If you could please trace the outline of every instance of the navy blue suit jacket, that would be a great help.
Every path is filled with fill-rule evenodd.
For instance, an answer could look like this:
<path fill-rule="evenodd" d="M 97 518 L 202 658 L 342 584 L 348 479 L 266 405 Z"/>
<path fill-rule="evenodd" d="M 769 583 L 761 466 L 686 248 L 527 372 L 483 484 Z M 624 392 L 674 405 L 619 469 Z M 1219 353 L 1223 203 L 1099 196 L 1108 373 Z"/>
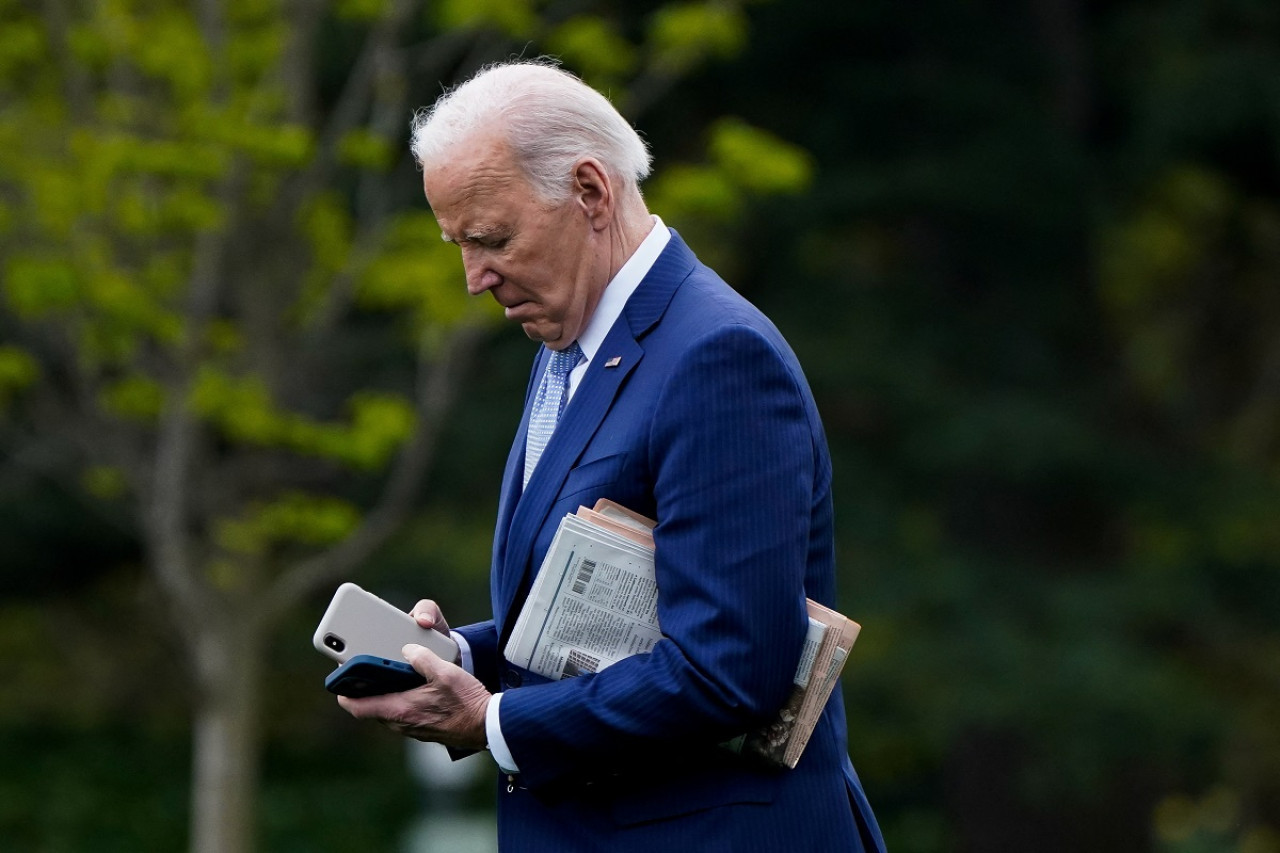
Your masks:
<path fill-rule="evenodd" d="M 491 690 L 505 690 L 500 715 L 503 734 L 521 770 L 511 791 L 504 777 L 498 796 L 500 849 L 507 851 L 765 850 L 781 844 L 799 850 L 884 850 L 879 831 L 847 755 L 843 703 L 837 688 L 796 770 L 759 770 L 715 745 L 769 720 L 787 697 L 806 628 L 805 597 L 833 606 L 835 589 L 830 460 L 820 419 L 800 366 L 776 327 L 714 274 L 674 235 L 633 295 L 588 368 L 526 488 L 521 487 L 529 399 L 504 472 L 490 578 L 494 620 L 461 629 L 473 650 L 476 673 Z M 601 498 L 610 499 L 655 519 L 656 566 L 662 639 L 650 653 L 626 659 L 597 674 L 552 683 L 509 665 L 500 654 L 562 516 Z M 529 384 L 536 389 L 547 355 L 541 348 Z"/>

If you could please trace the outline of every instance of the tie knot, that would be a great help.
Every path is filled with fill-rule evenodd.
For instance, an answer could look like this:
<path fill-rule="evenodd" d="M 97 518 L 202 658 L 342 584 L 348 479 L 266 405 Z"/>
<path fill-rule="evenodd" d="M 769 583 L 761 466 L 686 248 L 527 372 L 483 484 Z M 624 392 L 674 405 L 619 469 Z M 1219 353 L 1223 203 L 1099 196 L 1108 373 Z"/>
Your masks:
<path fill-rule="evenodd" d="M 548 368 L 549 372 L 553 375 L 562 377 L 566 375 L 576 367 L 582 356 L 582 350 L 576 341 L 562 351 L 553 351 Z"/>

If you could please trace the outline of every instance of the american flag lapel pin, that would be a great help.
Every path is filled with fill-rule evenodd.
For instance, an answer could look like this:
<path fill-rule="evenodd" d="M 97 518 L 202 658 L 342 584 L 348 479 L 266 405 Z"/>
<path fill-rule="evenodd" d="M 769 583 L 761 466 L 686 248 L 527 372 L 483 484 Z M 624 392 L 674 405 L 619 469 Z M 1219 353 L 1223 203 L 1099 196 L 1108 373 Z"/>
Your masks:
<path fill-rule="evenodd" d="M 619 366 L 621 362 L 621 356 L 614 356 L 607 360 L 604 365 L 605 368 L 614 368 Z"/>

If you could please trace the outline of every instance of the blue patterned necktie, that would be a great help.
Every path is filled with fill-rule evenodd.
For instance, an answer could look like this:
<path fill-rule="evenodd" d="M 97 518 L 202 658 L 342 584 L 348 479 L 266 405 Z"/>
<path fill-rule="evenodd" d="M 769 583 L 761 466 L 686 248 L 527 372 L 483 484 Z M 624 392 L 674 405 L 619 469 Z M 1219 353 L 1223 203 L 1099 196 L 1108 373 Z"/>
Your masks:
<path fill-rule="evenodd" d="M 582 352 L 577 342 L 562 350 L 553 352 L 545 370 L 532 407 L 528 428 L 523 482 L 526 486 L 555 428 L 568 400 L 568 379 L 571 372 L 582 358 Z"/>

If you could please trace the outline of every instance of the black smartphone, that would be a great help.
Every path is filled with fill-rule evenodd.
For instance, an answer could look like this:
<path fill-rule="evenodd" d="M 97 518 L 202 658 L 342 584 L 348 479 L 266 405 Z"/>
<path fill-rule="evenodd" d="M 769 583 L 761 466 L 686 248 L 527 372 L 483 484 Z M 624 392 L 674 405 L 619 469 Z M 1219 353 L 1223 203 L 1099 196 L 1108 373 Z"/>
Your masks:
<path fill-rule="evenodd" d="M 406 661 L 397 661 L 369 655 L 356 655 L 337 668 L 326 679 L 325 688 L 334 694 L 357 698 L 404 691 L 425 684 L 425 680 Z"/>

